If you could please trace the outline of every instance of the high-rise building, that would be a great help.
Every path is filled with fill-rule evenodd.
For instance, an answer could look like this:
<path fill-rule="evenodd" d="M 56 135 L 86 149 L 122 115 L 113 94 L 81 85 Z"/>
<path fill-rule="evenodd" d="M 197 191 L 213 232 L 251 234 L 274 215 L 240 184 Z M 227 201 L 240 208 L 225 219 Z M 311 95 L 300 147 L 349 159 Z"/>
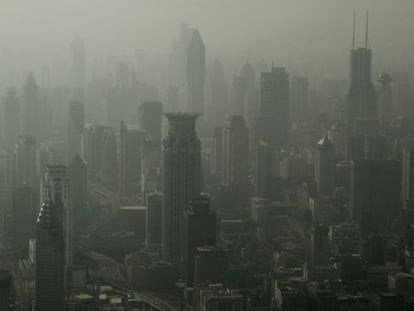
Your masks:
<path fill-rule="evenodd" d="M 63 209 L 63 201 L 57 196 L 53 199 L 46 189 L 45 199 L 41 207 L 37 221 L 36 228 L 36 243 L 35 286 L 36 290 L 35 301 L 36 310 L 49 311 L 64 310 L 64 265 L 65 261 L 64 254 L 65 250 L 62 226 L 59 218 L 60 210 Z"/>
<path fill-rule="evenodd" d="M 215 123 L 220 124 L 224 122 L 229 110 L 228 107 L 228 86 L 224 74 L 224 70 L 223 65 L 221 61 L 216 58 L 209 67 L 207 76 L 208 76 L 206 84 L 206 103 L 204 111 L 204 114 L 209 121 Z"/>
<path fill-rule="evenodd" d="M 309 95 L 309 81 L 307 77 L 292 77 L 291 83 L 290 102 L 291 100 L 290 111 L 290 122 L 301 123 L 306 122 L 308 117 Z"/>
<path fill-rule="evenodd" d="M 188 45 L 187 52 L 187 108 L 190 113 L 204 113 L 204 93 L 205 83 L 206 61 L 206 56 L 205 47 L 201 37 L 198 30 L 195 30 L 190 41 Z"/>
<path fill-rule="evenodd" d="M 146 245 L 149 246 L 155 246 L 155 245 L 159 246 L 161 243 L 161 221 L 162 215 L 161 217 L 162 211 L 162 194 L 158 192 L 153 192 L 145 195 L 146 211 Z"/>
<path fill-rule="evenodd" d="M 145 137 L 145 133 L 135 129 L 129 129 L 125 123 L 121 121 L 120 132 L 120 162 L 119 160 L 120 168 L 120 190 L 121 195 L 132 197 L 137 195 L 140 191 L 141 177 L 141 153 L 142 147 Z"/>
<path fill-rule="evenodd" d="M 234 115 L 229 117 L 223 129 L 223 134 L 222 141 L 223 145 L 222 150 L 223 154 L 222 158 L 223 164 L 222 163 L 223 177 L 223 183 L 226 185 L 242 185 L 247 184 L 248 180 L 249 164 L 249 131 L 242 116 L 238 115 Z"/>
<path fill-rule="evenodd" d="M 271 198 L 273 193 L 272 185 L 273 181 L 273 150 L 271 146 L 267 143 L 262 141 L 257 147 L 257 151 L 255 173 L 255 196 L 263 198 Z"/>
<path fill-rule="evenodd" d="M 38 185 L 38 178 L 36 170 L 36 141 L 34 137 L 30 136 L 21 136 L 16 147 L 16 184 L 22 186 L 20 185 L 34 186 Z"/>
<path fill-rule="evenodd" d="M 118 192 L 118 169 L 117 146 L 117 140 L 115 132 L 112 128 L 104 129 L 102 145 L 102 161 L 101 182 L 104 186 L 114 192 Z"/>
<path fill-rule="evenodd" d="M 13 244 L 15 249 L 19 251 L 23 258 L 28 258 L 29 240 L 35 238 L 35 225 L 36 215 L 39 204 L 39 193 L 38 189 L 31 187 L 20 187 L 13 190 Z"/>
<path fill-rule="evenodd" d="M 87 207 L 88 196 L 87 189 L 87 168 L 86 164 L 79 155 L 75 155 L 75 156 L 72 160 L 69 165 L 70 194 L 71 198 L 71 205 L 75 213 L 78 211 L 85 210 Z"/>
<path fill-rule="evenodd" d="M 12 150 L 15 145 L 18 141 L 19 134 L 20 128 L 20 108 L 19 103 L 16 96 L 16 88 L 7 88 L 6 95 L 2 98 L 1 115 L 1 138 L 2 145 L 5 150 Z"/>
<path fill-rule="evenodd" d="M 85 99 L 86 70 L 86 55 L 85 48 L 83 40 L 79 36 L 72 41 L 71 48 L 71 70 L 72 92 L 72 99 L 80 101 L 84 101 Z"/>
<path fill-rule="evenodd" d="M 87 165 L 88 169 L 88 173 L 91 179 L 97 181 L 101 180 L 102 170 L 102 163 L 103 158 L 102 154 L 103 146 L 103 137 L 106 130 L 110 130 L 112 128 L 105 126 L 88 126 L 85 130 L 82 141 L 82 156 Z"/>
<path fill-rule="evenodd" d="M 71 203 L 70 184 L 69 176 L 67 167 L 63 165 L 50 165 L 46 167 L 46 171 L 44 177 L 41 182 L 41 202 L 50 201 L 53 207 L 57 223 L 62 227 L 64 246 L 64 262 L 67 267 L 72 266 L 73 262 L 73 211 Z"/>
<path fill-rule="evenodd" d="M 184 213 L 188 210 L 190 201 L 200 193 L 201 187 L 201 145 L 196 133 L 195 124 L 198 115 L 184 114 L 165 114 L 169 122 L 168 134 L 163 143 L 163 156 L 162 179 L 163 197 L 162 220 L 162 254 L 165 260 L 174 261 L 179 260 L 183 254 L 182 242 L 185 233 L 184 222 Z"/>
<path fill-rule="evenodd" d="M 11 311 L 12 309 L 12 278 L 9 271 L 5 270 L 0 270 L 0 310 L 5 311 Z"/>
<path fill-rule="evenodd" d="M 40 98 L 39 89 L 34 76 L 33 73 L 30 73 L 27 78 L 23 88 L 22 100 L 20 110 L 21 115 L 20 126 L 20 135 L 32 136 L 39 140 L 40 131 L 40 127 L 45 125 L 40 124 L 41 104 Z"/>
<path fill-rule="evenodd" d="M 270 143 L 275 148 L 280 148 L 288 143 L 289 129 L 289 76 L 285 68 L 277 67 L 273 67 L 270 72 L 263 72 L 261 75 L 261 87 L 258 123 L 256 129 L 258 138 Z"/>
<path fill-rule="evenodd" d="M 350 206 L 351 216 L 360 223 L 362 233 L 366 234 L 373 231 L 381 230 L 386 230 L 388 224 L 399 216 L 400 210 L 401 182 L 401 165 L 398 161 L 390 160 L 360 160 L 351 162 L 350 187 Z"/>
<path fill-rule="evenodd" d="M 178 87 L 174 85 L 170 85 L 168 88 L 167 93 L 167 99 L 166 106 L 165 108 L 166 112 L 177 112 L 179 109 L 180 96 Z"/>
<path fill-rule="evenodd" d="M 186 232 L 184 238 L 184 277 L 187 284 L 189 286 L 193 285 L 194 277 L 194 261 L 197 251 L 197 247 L 205 246 L 216 247 L 217 231 L 216 227 L 217 219 L 216 214 L 210 210 L 210 196 L 203 194 L 191 200 L 190 207 L 185 216 L 185 224 Z"/>
<path fill-rule="evenodd" d="M 327 264 L 329 259 L 329 239 L 328 232 L 329 230 L 327 226 L 323 224 L 316 224 L 312 227 L 311 236 L 311 262 L 312 266 L 315 266 Z"/>
<path fill-rule="evenodd" d="M 371 66 L 372 52 L 368 45 L 368 14 L 367 19 L 365 45 L 366 46 L 357 48 L 355 46 L 355 14 L 354 17 L 354 29 L 352 47 L 350 57 L 350 86 L 348 94 L 347 117 L 348 131 L 354 132 L 355 122 L 358 118 L 372 118 L 377 116 L 377 94 L 371 79 Z"/>
<path fill-rule="evenodd" d="M 324 196 L 332 197 L 334 192 L 335 184 L 335 167 L 336 163 L 335 154 L 335 146 L 331 143 L 327 137 L 323 137 L 317 144 L 317 149 L 315 155 L 315 163 L 314 167 L 315 171 L 315 179 L 319 195 Z"/>
<path fill-rule="evenodd" d="M 161 140 L 161 125 L 163 109 L 161 102 L 142 102 L 139 107 L 138 116 L 138 122 L 139 130 L 147 133 L 150 139 L 160 142 Z"/>
<path fill-rule="evenodd" d="M 382 72 L 377 78 L 377 80 L 380 84 L 378 95 L 378 100 L 379 116 L 383 119 L 388 122 L 392 120 L 393 114 L 393 99 L 392 88 L 391 84 L 392 80 L 391 76 L 387 72 Z"/>
<path fill-rule="evenodd" d="M 81 155 L 81 143 L 82 135 L 84 128 L 85 124 L 84 109 L 84 105 L 79 101 L 71 101 L 69 104 L 69 114 L 67 126 L 67 160 L 70 161 L 77 155 Z"/>

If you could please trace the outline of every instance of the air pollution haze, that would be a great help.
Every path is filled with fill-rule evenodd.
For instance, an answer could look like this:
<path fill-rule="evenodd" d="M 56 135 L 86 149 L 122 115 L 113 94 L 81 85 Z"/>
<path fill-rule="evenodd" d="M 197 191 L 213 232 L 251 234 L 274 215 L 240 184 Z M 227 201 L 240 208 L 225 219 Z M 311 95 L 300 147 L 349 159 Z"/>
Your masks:
<path fill-rule="evenodd" d="M 414 43 L 412 39 L 414 0 L 86 0 L 56 1 L 0 0 L 0 311 L 178 311 L 395 311 L 414 310 Z"/>

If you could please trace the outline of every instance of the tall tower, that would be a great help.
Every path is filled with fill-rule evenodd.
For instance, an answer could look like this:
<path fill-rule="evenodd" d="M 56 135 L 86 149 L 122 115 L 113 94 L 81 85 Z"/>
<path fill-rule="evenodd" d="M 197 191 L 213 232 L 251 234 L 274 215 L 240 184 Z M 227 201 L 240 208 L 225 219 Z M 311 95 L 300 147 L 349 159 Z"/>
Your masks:
<path fill-rule="evenodd" d="M 285 68 L 277 67 L 273 67 L 271 71 L 261 73 L 261 92 L 259 110 L 258 127 L 257 129 L 259 137 L 258 138 L 270 143 L 273 148 L 279 148 L 288 143 L 289 125 L 289 76 Z"/>
<path fill-rule="evenodd" d="M 204 91 L 205 83 L 206 61 L 205 47 L 201 37 L 198 30 L 195 30 L 187 48 L 187 103 L 188 111 L 192 113 L 204 113 Z"/>
<path fill-rule="evenodd" d="M 50 165 L 46 167 L 46 172 L 41 184 L 41 202 L 45 202 L 47 201 L 52 202 L 57 224 L 61 225 L 64 244 L 64 262 L 67 267 L 72 266 L 73 258 L 73 213 L 70 196 L 70 182 L 67 167 L 62 165 Z"/>
<path fill-rule="evenodd" d="M 86 164 L 78 154 L 72 160 L 69 165 L 70 188 L 71 196 L 71 205 L 75 212 L 85 210 L 87 207 L 87 168 Z"/>
<path fill-rule="evenodd" d="M 28 136 L 22 136 L 19 140 L 18 144 L 16 144 L 16 181 L 19 186 L 25 185 L 30 186 L 38 186 L 38 178 L 36 170 L 36 141 L 34 137 Z"/>
<path fill-rule="evenodd" d="M 169 122 L 169 127 L 168 134 L 163 143 L 163 165 L 162 169 L 163 173 L 162 180 L 163 193 L 162 206 L 162 254 L 165 260 L 176 261 L 180 259 L 183 254 L 183 238 L 185 233 L 184 222 L 184 214 L 188 209 L 190 201 L 200 193 L 201 187 L 201 146 L 195 130 L 195 123 L 198 115 L 184 114 L 165 114 Z"/>
<path fill-rule="evenodd" d="M 40 99 L 39 88 L 37 84 L 33 73 L 30 73 L 27 78 L 23 89 L 22 104 L 21 111 L 20 134 L 23 135 L 29 135 L 39 139 L 40 129 L 39 119 L 40 119 L 39 115 L 41 112 L 41 106 Z"/>
<path fill-rule="evenodd" d="M 19 129 L 20 125 L 20 114 L 19 103 L 17 99 L 16 92 L 16 88 L 8 88 L 5 95 L 2 100 L 1 131 L 2 138 L 1 140 L 3 147 L 7 150 L 12 150 L 13 146 L 18 142 Z"/>
<path fill-rule="evenodd" d="M 244 118 L 240 115 L 234 115 L 229 117 L 223 130 L 223 145 L 222 150 L 223 154 L 222 161 L 223 159 L 222 169 L 224 174 L 223 179 L 224 185 L 244 185 L 248 183 L 249 159 L 249 131 L 246 126 Z"/>
<path fill-rule="evenodd" d="M 379 114 L 384 120 L 388 122 L 391 121 L 392 115 L 393 117 L 392 104 L 393 106 L 392 99 L 392 88 L 391 84 L 392 80 L 391 76 L 387 73 L 386 72 L 382 72 L 377 78 L 377 80 L 380 84 L 379 93 Z"/>
<path fill-rule="evenodd" d="M 49 311 L 64 310 L 64 243 L 62 227 L 59 218 L 59 211 L 62 207 L 62 200 L 54 201 L 51 196 L 51 193 L 47 190 L 48 186 L 45 186 L 46 190 L 44 201 L 41 207 L 36 226 L 36 261 L 35 270 L 36 296 L 35 300 L 36 310 Z"/>
<path fill-rule="evenodd" d="M 322 265 L 328 263 L 329 255 L 329 241 L 328 232 L 329 230 L 327 226 L 323 224 L 316 224 L 312 227 L 311 236 L 311 260 L 312 266 Z"/>
<path fill-rule="evenodd" d="M 161 126 L 163 107 L 161 102 L 153 102 L 145 101 L 140 104 L 138 114 L 139 121 L 138 119 L 139 130 L 146 132 L 149 137 L 153 140 L 160 142 L 161 140 Z"/>
<path fill-rule="evenodd" d="M 368 45 L 368 13 L 367 11 L 366 22 L 366 27 L 365 46 L 356 48 L 355 45 L 355 13 L 354 16 L 354 25 L 352 47 L 350 57 L 350 88 L 348 93 L 347 118 L 348 130 L 353 133 L 355 120 L 359 118 L 373 118 L 377 116 L 377 94 L 374 86 L 371 80 L 371 66 L 372 52 Z"/>
<path fill-rule="evenodd" d="M 84 105 L 79 101 L 71 101 L 69 105 L 69 115 L 67 127 L 67 160 L 70 161 L 77 155 L 81 155 L 81 139 L 85 124 L 84 109 Z"/>
<path fill-rule="evenodd" d="M 336 166 L 335 155 L 335 146 L 331 143 L 327 137 L 323 137 L 317 144 L 317 150 L 315 156 L 315 179 L 317 186 L 318 191 L 321 196 L 325 196 L 332 197 L 333 195 L 335 184 L 335 170 Z"/>

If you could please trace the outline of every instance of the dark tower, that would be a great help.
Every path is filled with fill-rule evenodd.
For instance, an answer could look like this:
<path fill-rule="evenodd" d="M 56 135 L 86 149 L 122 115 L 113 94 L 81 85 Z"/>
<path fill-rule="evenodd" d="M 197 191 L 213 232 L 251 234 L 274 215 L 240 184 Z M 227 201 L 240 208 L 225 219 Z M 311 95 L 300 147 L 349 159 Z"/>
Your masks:
<path fill-rule="evenodd" d="M 43 311 L 49 311 L 64 310 L 64 245 L 62 225 L 59 221 L 58 210 L 63 208 L 61 202 L 53 202 L 48 193 L 47 196 L 41 207 L 36 226 L 36 258 L 35 271 L 36 293 L 36 310 Z"/>
<path fill-rule="evenodd" d="M 180 260 L 183 253 L 183 247 L 182 243 L 185 232 L 184 223 L 184 216 L 189 207 L 189 204 L 192 199 L 199 195 L 201 188 L 201 146 L 195 130 L 195 123 L 198 115 L 184 114 L 165 114 L 169 122 L 169 127 L 168 134 L 163 143 L 163 165 L 162 169 L 163 173 L 162 180 L 163 193 L 162 204 L 162 255 L 165 260 L 174 261 Z"/>
<path fill-rule="evenodd" d="M 390 121 L 393 115 L 392 102 L 392 88 L 391 84 L 392 80 L 391 76 L 387 73 L 386 72 L 382 72 L 377 78 L 377 80 L 380 84 L 381 85 L 379 89 L 379 114 L 381 118 L 388 122 Z"/>
<path fill-rule="evenodd" d="M 354 15 L 354 23 L 352 47 L 350 57 L 350 88 L 348 93 L 347 118 L 348 130 L 353 133 L 354 129 L 354 123 L 357 118 L 373 118 L 377 116 L 377 94 L 374 86 L 371 80 L 371 66 L 372 52 L 368 45 L 368 13 L 367 11 L 366 22 L 366 27 L 365 46 L 357 48 L 355 46 L 355 12 Z"/>

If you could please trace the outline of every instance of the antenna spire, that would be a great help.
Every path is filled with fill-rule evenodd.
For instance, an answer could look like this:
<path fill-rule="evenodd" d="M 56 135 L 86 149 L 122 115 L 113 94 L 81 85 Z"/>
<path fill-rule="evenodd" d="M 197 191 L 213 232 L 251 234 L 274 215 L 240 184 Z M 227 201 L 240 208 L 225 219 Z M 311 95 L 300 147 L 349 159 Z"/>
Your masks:
<path fill-rule="evenodd" d="M 356 48 L 355 47 L 355 27 L 356 17 L 356 13 L 354 10 L 353 15 L 353 29 L 352 44 L 352 49 Z"/>
<path fill-rule="evenodd" d="M 369 17 L 368 13 L 369 14 L 367 10 L 366 12 L 366 27 L 365 42 L 365 48 L 368 48 L 368 27 L 369 23 L 368 22 Z"/>

